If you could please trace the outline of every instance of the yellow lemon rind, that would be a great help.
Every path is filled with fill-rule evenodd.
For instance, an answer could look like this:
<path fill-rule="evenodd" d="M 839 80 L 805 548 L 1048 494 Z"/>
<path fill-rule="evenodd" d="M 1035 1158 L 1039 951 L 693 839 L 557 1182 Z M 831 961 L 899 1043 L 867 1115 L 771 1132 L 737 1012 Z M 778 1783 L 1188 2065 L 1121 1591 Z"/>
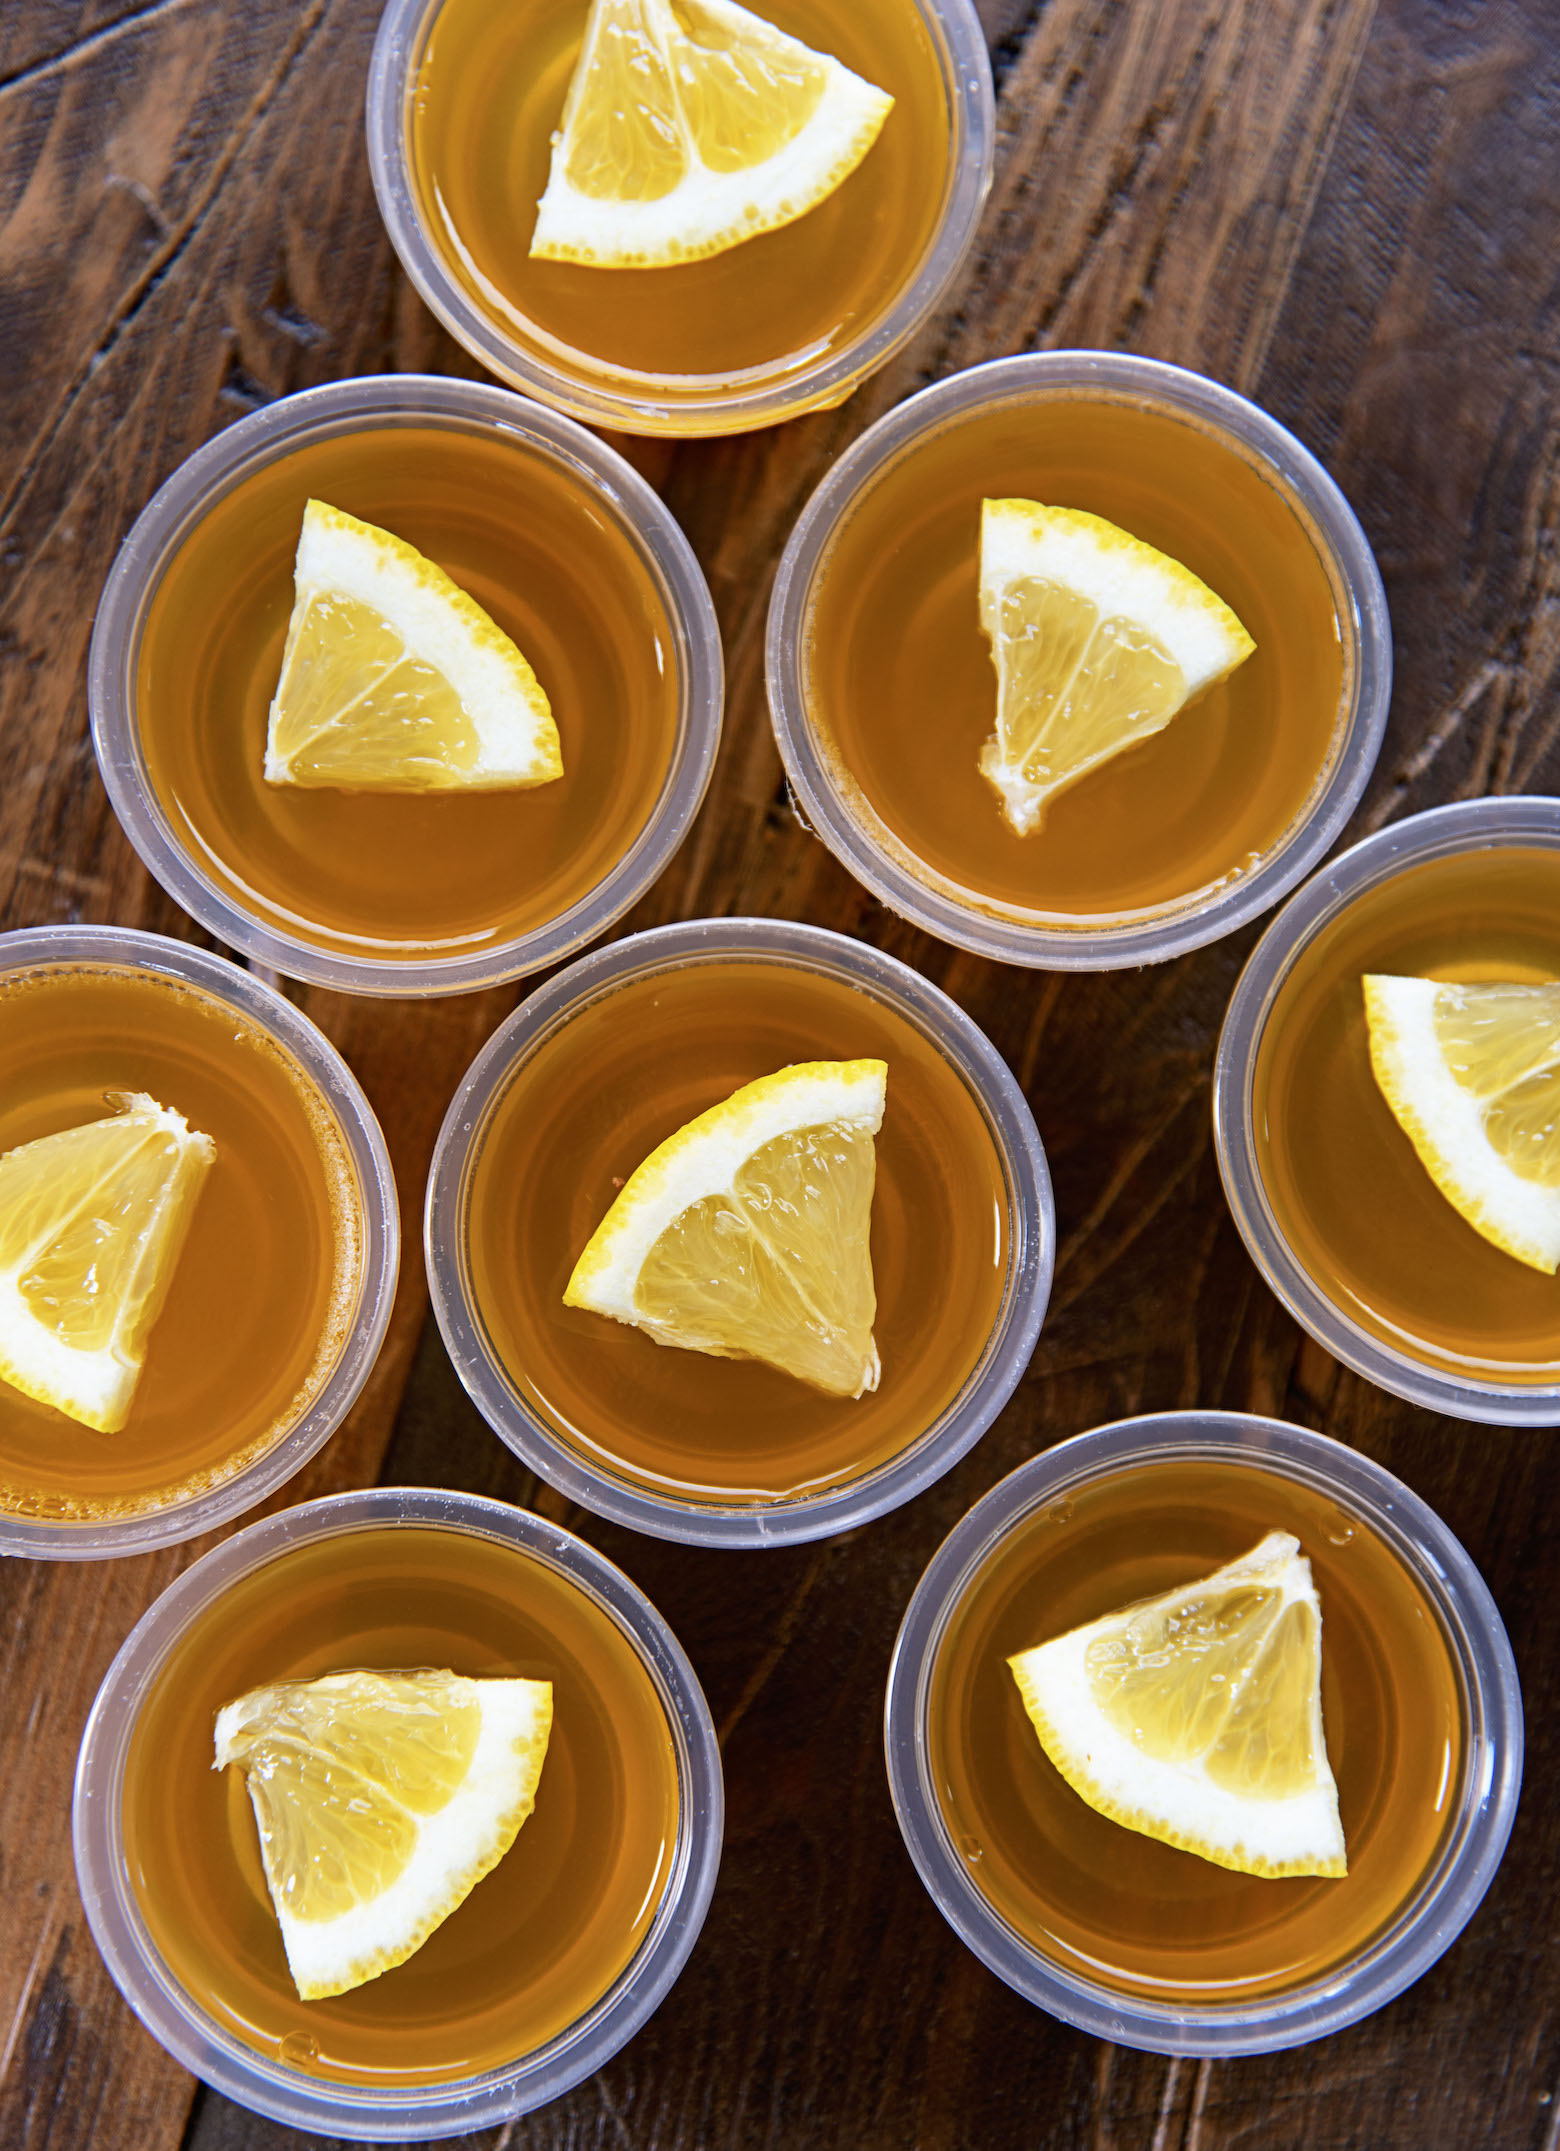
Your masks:
<path fill-rule="evenodd" d="M 1069 1755 L 1016 1658 L 1010 1661 L 1024 1700 L 1026 1711 L 1047 1757 L 1074 1792 L 1099 1814 L 1123 1827 L 1232 1871 L 1273 1879 L 1306 1876 L 1337 1878 L 1347 1874 L 1347 1858 L 1341 1854 L 1276 1862 L 1239 1844 L 1232 1847 L 1215 1845 L 1168 1825 L 1142 1808 L 1121 1803 L 1074 1758 Z"/>
<path fill-rule="evenodd" d="M 318 2000 L 351 1991 L 410 1959 L 505 1856 L 534 1807 L 554 1715 L 550 1682 L 482 1679 L 454 1683 L 463 1701 L 468 1695 L 482 1707 L 482 1728 L 467 1776 L 448 1803 L 430 1815 L 417 1817 L 418 1844 L 407 1866 L 386 1891 L 332 1921 L 301 1920 L 289 1912 L 267 1870 L 267 1881 L 294 1984 L 302 2000 Z M 252 1694 L 224 1707 L 216 1719 L 215 1769 L 239 1759 L 231 1753 L 237 1728 L 256 1700 Z M 495 1777 L 507 1785 L 503 1805 L 481 1795 Z M 468 1842 L 456 1853 L 446 1851 L 448 1841 L 466 1836 Z M 446 1854 L 438 1865 L 430 1864 L 429 1852 Z"/>
<path fill-rule="evenodd" d="M 828 55 L 813 51 L 752 12 L 722 0 L 705 1 L 739 35 L 744 28 L 762 46 L 803 56 L 826 71 L 824 94 L 803 128 L 772 157 L 733 172 L 715 172 L 703 163 L 685 126 L 681 134 L 688 175 L 668 194 L 649 200 L 616 200 L 585 196 L 567 178 L 591 36 L 590 25 L 566 102 L 529 250 L 532 258 L 606 269 L 639 269 L 684 265 L 708 258 L 802 218 L 836 191 L 867 156 L 893 107 L 894 99 Z"/>
<path fill-rule="evenodd" d="M 639 1306 L 635 1287 L 645 1260 L 663 1233 L 690 1207 L 731 1187 L 741 1167 L 760 1148 L 779 1137 L 811 1128 L 843 1124 L 859 1135 L 877 1135 L 886 1102 L 887 1064 L 867 1057 L 853 1061 L 797 1063 L 745 1085 L 677 1131 L 647 1156 L 626 1182 L 580 1256 L 563 1294 L 564 1302 L 639 1329 L 660 1343 L 710 1351 L 666 1331 Z M 879 1369 L 875 1344 L 861 1373 L 861 1388 L 876 1388 Z"/>
<path fill-rule="evenodd" d="M 1091 1642 L 1120 1635 L 1133 1614 L 1227 1588 L 1256 1584 L 1281 1589 L 1285 1605 L 1299 1599 L 1311 1605 L 1320 1636 L 1320 1608 L 1308 1565 L 1291 1534 L 1273 1532 L 1249 1553 L 1207 1577 L 1113 1613 L 1011 1657 L 1007 1662 L 1043 1751 L 1073 1790 L 1097 1812 L 1120 1825 L 1233 1871 L 1271 1878 L 1300 1875 L 1336 1877 L 1347 1873 L 1347 1857 L 1333 1779 L 1322 1734 L 1319 1698 L 1313 1694 L 1311 1708 L 1312 1783 L 1305 1790 L 1275 1799 L 1237 1793 L 1207 1777 L 1199 1756 L 1168 1759 L 1145 1753 L 1107 1718 L 1091 1694 L 1085 1663 Z"/>
<path fill-rule="evenodd" d="M 764 1144 L 795 1130 L 841 1122 L 874 1136 L 880 1128 L 886 1097 L 887 1064 L 875 1058 L 792 1064 L 744 1086 L 679 1129 L 645 1158 L 626 1182 L 580 1256 L 563 1294 L 565 1303 L 641 1325 L 644 1318 L 634 1308 L 633 1286 L 646 1255 L 664 1230 L 688 1207 L 729 1187 L 742 1164 Z"/>
<path fill-rule="evenodd" d="M 887 1063 L 873 1058 L 850 1061 L 792 1064 L 744 1086 L 679 1129 L 644 1159 L 625 1183 L 577 1261 L 564 1292 L 564 1303 L 636 1323 L 643 1319 L 634 1311 L 633 1285 L 646 1255 L 664 1230 L 688 1207 L 729 1187 L 742 1164 L 765 1143 L 797 1130 L 841 1121 L 874 1136 L 880 1127 L 886 1096 Z"/>
<path fill-rule="evenodd" d="M 475 766 L 448 779 L 449 789 L 525 789 L 553 781 L 564 773 L 559 738 L 548 698 L 527 658 L 477 601 L 436 564 L 399 537 L 316 498 L 306 503 L 294 569 L 295 596 L 277 690 L 269 707 L 264 775 L 268 784 L 293 785 L 308 781 L 295 774 L 294 762 L 311 741 L 285 742 L 289 663 L 306 614 L 314 600 L 339 595 L 366 605 L 390 625 L 412 655 L 441 674 L 458 696 L 480 741 Z M 403 788 L 429 789 L 423 781 Z"/>
<path fill-rule="evenodd" d="M 1151 736 L 1250 657 L 1257 645 L 1232 608 L 1184 565 L 1097 515 L 1016 498 L 983 500 L 980 546 L 980 610 L 999 682 L 997 729 L 983 748 L 979 767 L 1001 798 L 1005 818 L 1018 835 L 1037 829 L 1048 801 L 1124 750 Z M 1140 726 L 1097 754 L 1079 760 L 1060 777 L 1041 781 L 1026 772 L 1003 729 L 1008 700 L 1008 669 L 1000 623 L 1003 594 L 1019 580 L 1049 581 L 1088 600 L 1103 620 L 1125 621 L 1178 669 L 1184 682 L 1180 701 L 1150 728 Z"/>
<path fill-rule="evenodd" d="M 1125 618 L 1153 637 L 1177 663 L 1186 679 L 1188 698 L 1204 691 L 1252 655 L 1257 644 L 1231 607 L 1185 565 L 1099 516 L 1087 512 L 1011 498 L 982 501 L 982 575 L 1006 583 L 1022 575 L 1055 580 L 1091 599 L 1103 617 Z"/>
<path fill-rule="evenodd" d="M 165 1300 L 199 1188 L 217 1153 L 211 1137 L 190 1129 L 184 1117 L 143 1093 L 112 1095 L 117 1111 L 105 1121 L 85 1125 L 121 1133 L 135 1142 L 154 1132 L 173 1139 L 178 1150 L 159 1205 L 158 1220 L 164 1223 L 153 1254 L 156 1268 L 151 1286 L 136 1303 L 133 1318 L 119 1321 L 108 1344 L 94 1352 L 72 1347 L 36 1320 L 16 1284 L 31 1255 L 0 1267 L 0 1380 L 34 1401 L 102 1434 L 120 1433 L 127 1422 L 145 1360 L 148 1337 Z M 0 1162 L 57 1146 L 61 1137 L 49 1135 L 7 1154 Z"/>
<path fill-rule="evenodd" d="M 1470 1227 L 1499 1250 L 1527 1266 L 1553 1276 L 1560 1267 L 1560 1191 L 1546 1189 L 1512 1172 L 1490 1145 L 1483 1129 L 1487 1102 L 1459 1084 L 1446 1065 L 1436 1036 L 1434 1014 L 1441 981 L 1370 973 L 1362 978 L 1370 1063 L 1379 1090 L 1435 1186 Z"/>

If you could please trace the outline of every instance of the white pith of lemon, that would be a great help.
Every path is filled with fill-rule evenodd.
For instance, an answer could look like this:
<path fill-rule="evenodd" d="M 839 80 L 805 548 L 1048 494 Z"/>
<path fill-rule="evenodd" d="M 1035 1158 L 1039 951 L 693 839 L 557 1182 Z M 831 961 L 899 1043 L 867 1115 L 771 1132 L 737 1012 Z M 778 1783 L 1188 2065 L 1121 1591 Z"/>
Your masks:
<path fill-rule="evenodd" d="M 1368 974 L 1363 981 L 1371 1064 L 1378 1086 L 1437 1188 L 1469 1224 L 1494 1246 L 1529 1266 L 1553 1275 L 1560 1266 L 1560 984 L 1449 984 L 1423 978 Z"/>
<path fill-rule="evenodd" d="M 294 569 L 295 594 L 278 685 L 269 710 L 264 776 L 271 785 L 408 792 L 533 787 L 562 775 L 559 740 L 547 698 L 526 658 L 483 609 L 440 568 L 399 537 L 312 498 L 305 510 Z"/>
<path fill-rule="evenodd" d="M 1164 729 L 1189 702 L 1225 677 L 1251 654 L 1256 645 L 1231 609 L 1187 568 L 1096 515 L 1019 499 L 987 499 L 983 504 L 980 550 L 980 614 L 999 682 L 996 730 L 981 752 L 980 769 L 999 794 L 1007 823 L 1021 836 L 1038 829 L 1050 799 L 1100 765 Z"/>
<path fill-rule="evenodd" d="M 876 1303 L 869 1242 L 877 1134 L 885 1107 L 887 1067 L 880 1059 L 795 1064 L 748 1084 L 690 1122 L 652 1152 L 629 1178 L 579 1259 L 564 1294 L 565 1302 L 637 1327 L 661 1344 L 727 1357 L 760 1359 L 832 1394 L 854 1398 L 877 1387 L 881 1365 L 872 1332 Z"/>
<path fill-rule="evenodd" d="M 838 188 L 871 149 L 894 100 L 826 54 L 818 53 L 732 0 L 593 0 L 580 55 L 569 88 L 530 248 L 531 256 L 597 267 L 661 267 L 708 257 L 803 216 Z"/>
<path fill-rule="evenodd" d="M 216 1719 L 214 1768 L 242 1767 L 256 1819 L 264 1871 L 297 1992 L 306 2001 L 347 1992 L 410 1958 L 508 1851 L 534 1804 L 552 1724 L 552 1684 L 522 1679 L 466 1679 L 446 1670 L 393 1673 L 348 1670 L 309 1681 L 283 1681 L 258 1688 L 222 1708 Z"/>
<path fill-rule="evenodd" d="M 1103 1617 L 1008 1660 L 1042 1749 L 1074 1790 L 1096 1811 L 1129 1828 L 1236 1871 L 1268 1877 L 1345 1874 L 1346 1852 L 1320 1714 L 1321 1611 L 1308 1562 L 1289 1533 L 1270 1532 L 1251 1552 L 1197 1581 Z"/>
<path fill-rule="evenodd" d="M 217 1153 L 213 1141 L 146 1094 L 112 1094 L 112 1115 L 38 1139 L 0 1156 L 0 1379 L 98 1432 L 117 1433 L 128 1418 L 153 1326 L 162 1309 L 201 1185 Z"/>

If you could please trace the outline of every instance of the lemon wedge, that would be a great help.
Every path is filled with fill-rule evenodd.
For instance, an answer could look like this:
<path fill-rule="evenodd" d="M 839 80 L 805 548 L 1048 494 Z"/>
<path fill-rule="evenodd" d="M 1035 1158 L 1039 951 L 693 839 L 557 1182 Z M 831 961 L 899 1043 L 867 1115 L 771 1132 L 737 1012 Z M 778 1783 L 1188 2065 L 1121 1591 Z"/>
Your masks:
<path fill-rule="evenodd" d="M 217 1152 L 209 1136 L 190 1130 L 184 1118 L 143 1093 L 110 1095 L 111 1116 L 35 1140 L 0 1156 L 0 1378 L 28 1396 L 99 1432 L 115 1433 L 125 1425 L 145 1358 L 149 1334 L 163 1307 L 198 1193 Z"/>
<path fill-rule="evenodd" d="M 1560 984 L 1448 984 L 1422 978 L 1367 974 L 1363 981 L 1371 1064 L 1378 1086 L 1438 1189 L 1476 1231 L 1514 1259 L 1552 1275 L 1560 1266 Z"/>
<path fill-rule="evenodd" d="M 592 0 L 582 50 L 569 88 L 530 250 L 532 256 L 600 267 L 661 267 L 711 256 L 805 215 L 839 187 L 870 150 L 894 101 L 886 93 L 731 0 Z"/>
<path fill-rule="evenodd" d="M 1292 1534 L 1274 1531 L 1244 1556 L 1196 1582 L 1120 1610 L 1008 1660 L 1043 1750 L 1075 1791 L 1096 1811 L 1125 1826 L 1229 1869 L 1265 1877 L 1345 1874 L 1345 1847 L 1323 1733 L 1320 1697 L 1321 1611 L 1308 1563 Z"/>
<path fill-rule="evenodd" d="M 853 1398 L 877 1387 L 881 1365 L 872 1332 L 876 1303 L 869 1242 L 875 1171 L 875 1139 L 885 1107 L 887 1067 L 880 1059 L 795 1064 L 740 1088 L 664 1141 L 632 1174 L 583 1252 L 566 1287 L 564 1301 L 636 1327 L 663 1345 L 764 1362 L 832 1394 Z"/>
<path fill-rule="evenodd" d="M 980 615 L 998 678 L 996 731 L 981 752 L 980 770 L 998 792 L 1008 824 L 1021 836 L 1038 829 L 1050 799 L 1103 763 L 1161 731 L 1190 701 L 1233 671 L 1256 646 L 1232 610 L 1185 567 L 1096 515 L 1015 499 L 983 502 L 980 553 Z"/>
<path fill-rule="evenodd" d="M 217 1713 L 214 1768 L 242 1767 L 257 1823 L 265 1874 L 297 1992 L 306 2001 L 345 1993 L 408 1959 L 507 1852 L 534 1805 L 552 1723 L 552 1685 L 525 1679 L 464 1679 L 447 1670 L 392 1673 L 348 1670 L 309 1681 L 282 1681 L 255 1689 Z"/>
<path fill-rule="evenodd" d="M 264 775 L 267 783 L 304 787 L 409 792 L 532 787 L 563 774 L 558 737 L 546 696 L 525 657 L 482 608 L 443 571 L 404 540 L 312 498 L 307 504 L 295 562 L 295 594 L 278 685 L 269 709 Z"/>

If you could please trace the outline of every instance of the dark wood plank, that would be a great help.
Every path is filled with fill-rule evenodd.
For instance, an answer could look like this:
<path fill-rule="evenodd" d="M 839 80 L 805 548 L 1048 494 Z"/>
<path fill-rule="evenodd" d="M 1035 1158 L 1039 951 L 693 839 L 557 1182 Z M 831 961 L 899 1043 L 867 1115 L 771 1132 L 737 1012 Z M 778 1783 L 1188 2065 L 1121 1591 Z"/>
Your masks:
<path fill-rule="evenodd" d="M 839 449 L 918 382 L 1007 349 L 1076 343 L 1135 348 L 1199 367 L 1258 396 L 1332 465 L 1378 546 L 1398 634 L 1392 733 L 1359 825 L 1485 789 L 1560 790 L 1557 222 L 1560 85 L 1554 0 L 981 0 L 1003 96 L 999 172 L 976 256 L 945 310 L 900 362 L 838 411 L 733 443 L 625 444 L 693 536 L 721 609 L 732 690 L 712 799 L 682 853 L 630 923 L 748 909 L 814 919 L 888 946 L 943 983 L 989 1030 L 1033 1100 L 1056 1176 L 1062 1248 L 1052 1312 L 1029 1378 L 977 1453 L 908 1510 L 837 1542 L 749 1558 L 676 1551 L 568 1511 L 519 1469 L 462 1398 L 424 1315 L 415 1221 L 432 1133 L 459 1072 L 513 995 L 416 1008 L 298 995 L 349 1055 L 385 1123 L 402 1186 L 411 1257 L 388 1351 L 350 1424 L 285 1498 L 384 1477 L 468 1485 L 560 1513 L 643 1583 L 690 1648 L 721 1728 L 731 1804 L 728 1855 L 706 1935 L 677 1990 L 634 2046 L 554 2108 L 476 2142 L 553 2150 L 867 2147 L 1333 2151 L 1448 2144 L 1551 2151 L 1560 2139 L 1560 1983 L 1546 1937 L 1560 1848 L 1553 1780 L 1560 1680 L 1548 1534 L 1560 1480 L 1548 1443 L 1440 1421 L 1375 1393 L 1302 1339 L 1256 1278 L 1223 1208 L 1207 1127 L 1212 1047 L 1250 933 L 1159 971 L 1101 979 L 1022 977 L 941 948 L 874 906 L 789 814 L 763 706 L 761 629 L 774 562 L 797 510 Z M 1027 2009 L 957 1945 L 917 1886 L 890 1816 L 878 1732 L 883 1675 L 902 1604 L 943 1533 L 998 1476 L 1051 1439 L 1123 1412 L 1199 1402 L 1283 1413 L 1380 1456 L 1439 1508 L 1483 1566 L 1512 1629 L 1529 1702 L 1530 1784 L 1507 1864 L 1474 1928 L 1417 1987 L 1371 2022 L 1319 2047 L 1243 2064 L 1172 2063 L 1091 2043 Z M 85 737 L 84 658 L 96 590 L 136 510 L 185 453 L 247 407 L 315 380 L 380 369 L 474 370 L 409 294 L 374 215 L 358 120 L 375 0 L 11 1 L 0 35 L 0 923 L 108 918 L 191 934 L 124 845 L 93 775 Z M 10 1729 L 0 1790 L 0 2143 L 26 2151 L 121 2143 L 150 2151 L 292 2151 L 308 2142 L 197 2090 L 135 2026 L 100 1969 L 73 1895 L 66 1824 L 71 1761 L 91 1694 L 124 1630 L 194 1549 L 93 1570 L 9 1563 L 0 1579 L 0 1689 Z"/>

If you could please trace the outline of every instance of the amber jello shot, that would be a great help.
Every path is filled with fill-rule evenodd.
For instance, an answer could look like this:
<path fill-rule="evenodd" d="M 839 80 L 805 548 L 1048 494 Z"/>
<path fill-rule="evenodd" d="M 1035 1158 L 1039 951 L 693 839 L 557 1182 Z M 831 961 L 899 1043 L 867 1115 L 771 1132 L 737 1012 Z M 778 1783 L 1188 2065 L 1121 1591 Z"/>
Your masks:
<path fill-rule="evenodd" d="M 1375 1463 L 1316 1433 L 1243 1414 L 1181 1412 L 1120 1422 L 1068 1439 L 1018 1469 L 978 1503 L 939 1549 L 908 1606 L 889 1673 L 885 1720 L 888 1772 L 899 1824 L 928 1893 L 967 1946 L 1021 1995 L 1093 2035 L 1149 2051 L 1223 2057 L 1279 2050 L 1336 2032 L 1382 2006 L 1436 1962 L 1474 1914 L 1502 1858 L 1521 1788 L 1524 1725 L 1516 1669 L 1498 1612 L 1473 1564 L 1441 1519 Z"/>
<path fill-rule="evenodd" d="M 0 1552 L 77 1560 L 132 1553 L 192 1537 L 252 1507 L 297 1471 L 339 1426 L 370 1372 L 390 1317 L 400 1232 L 393 1175 L 377 1121 L 351 1073 L 316 1027 L 278 993 L 223 958 L 159 936 L 109 927 L 47 927 L 0 935 Z"/>
<path fill-rule="evenodd" d="M 529 999 L 484 1048 L 452 1102 L 436 1150 L 425 1221 L 432 1302 L 458 1372 L 491 1425 L 532 1467 L 584 1506 L 658 1536 L 749 1546 L 828 1535 L 885 1512 L 940 1475 L 981 1436 L 1022 1376 L 1040 1327 L 1054 1256 L 1053 1212 L 1043 1150 L 1023 1096 L 989 1041 L 941 992 L 896 961 L 820 928 L 738 919 L 653 930 L 580 962 Z M 623 1220 L 637 1282 L 614 1287 L 610 1242 Z"/>
<path fill-rule="evenodd" d="M 1560 1423 L 1560 933 L 1560 801 L 1536 798 L 1468 801 L 1411 817 L 1355 845 L 1290 901 L 1257 946 L 1234 993 L 1221 1038 L 1214 1088 L 1215 1135 L 1227 1196 L 1250 1254 L 1281 1301 L 1331 1353 L 1388 1391 L 1460 1418 L 1539 1427 Z"/>
<path fill-rule="evenodd" d="M 1390 685 L 1391 645 L 1382 584 L 1363 531 L 1331 478 L 1290 433 L 1243 397 L 1186 370 L 1119 353 L 1055 352 L 998 360 L 934 384 L 870 427 L 828 474 L 796 524 L 777 575 L 768 624 L 767 683 L 775 733 L 798 804 L 823 843 L 884 903 L 942 938 L 1010 963 L 1097 970 L 1161 960 L 1214 939 L 1273 905 L 1327 851 L 1357 801 L 1381 743 Z"/>
<path fill-rule="evenodd" d="M 669 1990 L 696 1940 L 714 1884 L 722 1833 L 722 1781 L 713 1728 L 699 1684 L 670 1630 L 629 1579 L 573 1535 L 501 1503 L 450 1492 L 378 1488 L 305 1504 L 247 1529 L 192 1567 L 143 1616 L 108 1672 L 87 1724 L 77 1771 L 73 1834 L 83 1904 L 112 1976 L 151 2034 L 188 2069 L 256 2113 L 331 2135 L 405 2141 L 483 2128 L 528 2111 L 585 2078 L 632 2036 Z M 465 1839 L 483 1775 L 499 1766 L 437 1700 L 401 1724 L 387 1707 L 354 1720 L 350 1675 L 395 1684 L 413 1669 L 471 1687 L 520 1683 L 546 1698 L 540 1766 L 531 1755 L 530 1804 L 497 1857 L 409 1953 L 337 1990 L 303 1998 L 272 1902 L 272 1869 L 307 1924 L 344 1932 L 341 1952 L 362 1973 L 363 1939 L 396 1923 L 397 1896 Z M 345 1697 L 314 1727 L 294 1699 L 291 1737 L 254 1747 L 265 1711 L 327 1680 Z M 407 1767 L 374 1769 L 386 1737 L 414 1743 Z"/>
<path fill-rule="evenodd" d="M 175 472 L 136 522 L 108 580 L 94 632 L 88 682 L 94 743 L 109 798 L 146 865 L 187 910 L 228 945 L 286 974 L 357 992 L 431 995 L 511 978 L 576 952 L 621 916 L 667 864 L 704 794 L 720 729 L 721 649 L 707 589 L 687 542 L 655 495 L 620 456 L 571 422 L 491 386 L 426 376 L 339 382 L 280 400 L 232 425 Z"/>
<path fill-rule="evenodd" d="M 970 0 L 764 0 L 758 9 L 659 0 L 617 12 L 576 0 L 388 0 L 370 66 L 367 118 L 370 171 L 392 243 L 427 303 L 467 349 L 500 378 L 591 423 L 644 434 L 733 434 L 837 402 L 902 348 L 943 296 L 967 254 L 990 179 L 995 110 L 985 36 Z"/>

